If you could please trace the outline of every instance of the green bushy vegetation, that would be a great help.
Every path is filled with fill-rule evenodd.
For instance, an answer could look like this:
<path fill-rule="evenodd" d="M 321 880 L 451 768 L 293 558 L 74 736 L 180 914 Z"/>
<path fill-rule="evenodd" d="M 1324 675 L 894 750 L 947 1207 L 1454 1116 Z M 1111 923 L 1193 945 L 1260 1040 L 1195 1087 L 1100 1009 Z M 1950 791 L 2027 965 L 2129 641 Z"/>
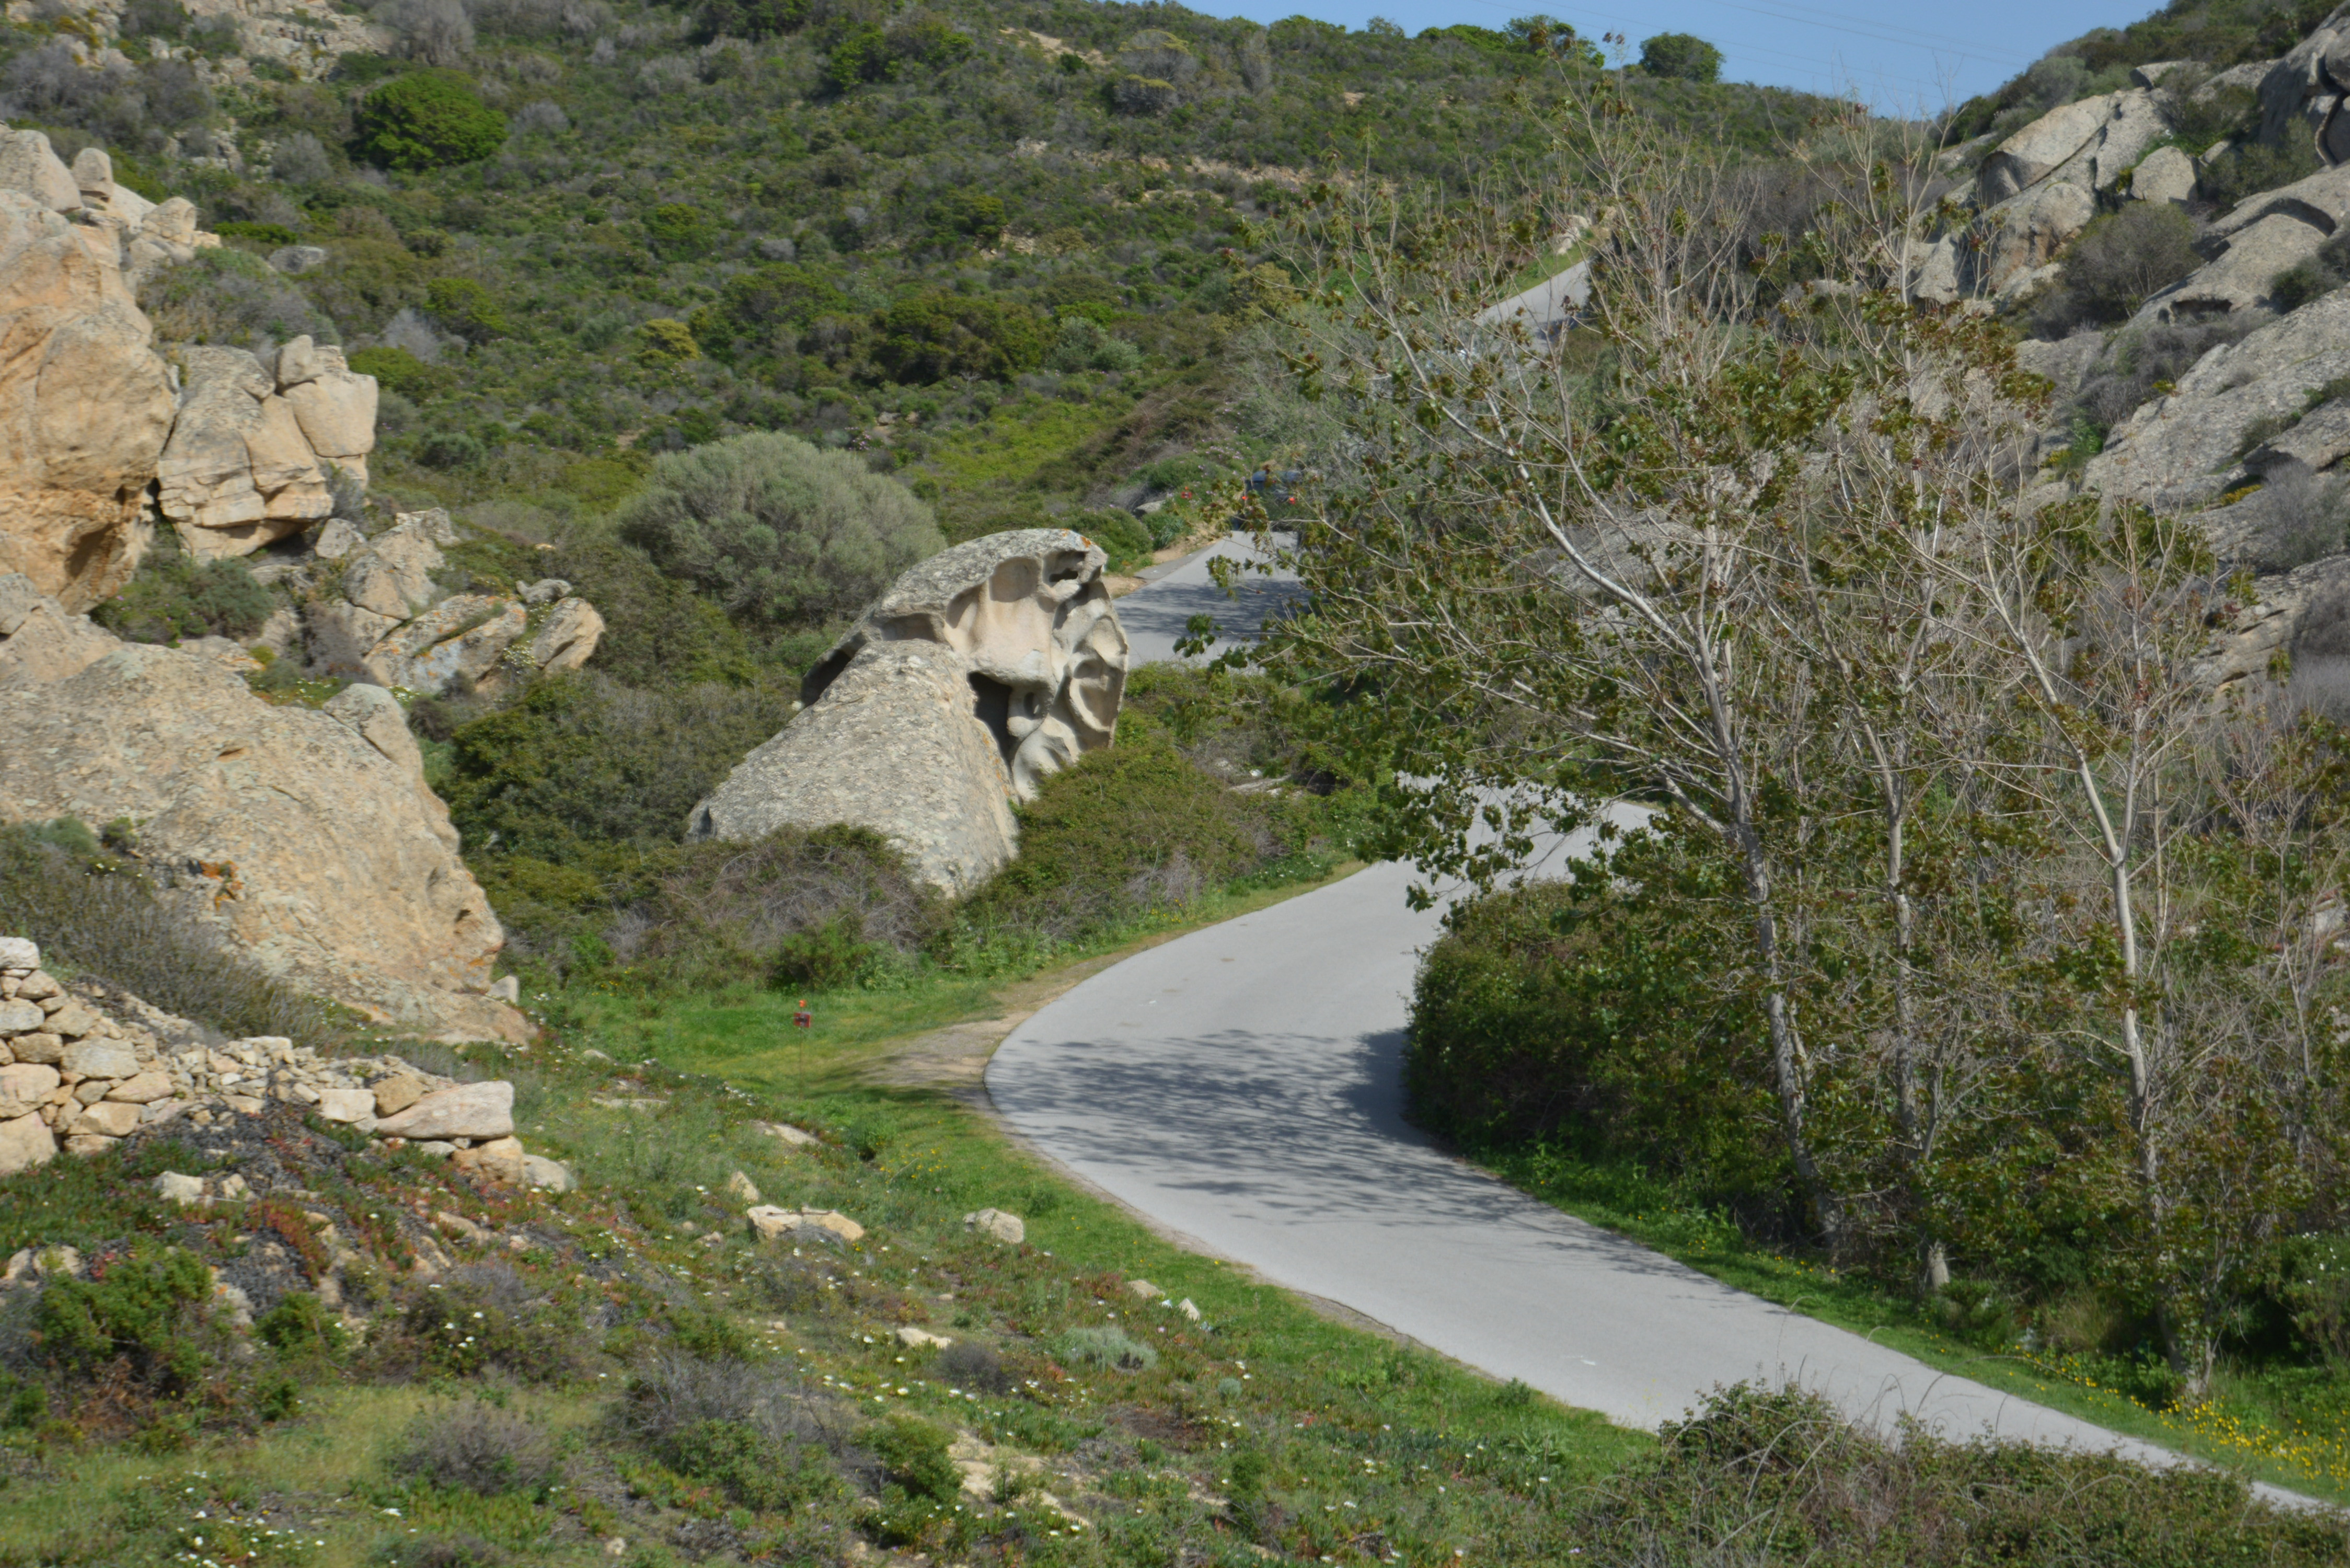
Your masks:
<path fill-rule="evenodd" d="M 95 608 L 92 619 L 127 639 L 154 643 L 214 635 L 242 639 L 259 630 L 277 603 L 253 576 L 248 564 L 239 557 L 200 561 L 181 546 L 175 531 L 162 529 L 125 589 Z"/>

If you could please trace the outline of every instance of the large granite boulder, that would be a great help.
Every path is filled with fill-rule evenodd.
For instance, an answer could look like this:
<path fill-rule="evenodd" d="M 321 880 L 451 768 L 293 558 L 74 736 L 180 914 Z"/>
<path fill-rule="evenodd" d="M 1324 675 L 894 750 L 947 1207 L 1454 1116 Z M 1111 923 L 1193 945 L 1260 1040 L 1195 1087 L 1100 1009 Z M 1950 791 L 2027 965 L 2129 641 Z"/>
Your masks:
<path fill-rule="evenodd" d="M 351 371 L 339 346 L 314 344 L 308 336 L 297 337 L 279 349 L 275 362 L 278 393 L 291 408 L 299 429 L 315 455 L 336 467 L 355 474 L 363 484 L 367 478 L 367 459 L 374 445 L 379 389 L 374 378 Z"/>
<path fill-rule="evenodd" d="M 1089 751 L 1111 745 L 1125 678 L 1128 646 L 1101 576 L 1107 556 L 1087 539 L 1066 529 L 1031 529 L 992 535 L 947 550 L 904 573 L 806 679 L 803 709 L 781 732 L 748 756 L 691 816 L 692 836 L 749 841 L 782 826 L 848 823 L 873 827 L 900 846 L 922 878 L 954 894 L 968 891 L 1017 852 L 1014 803 L 1032 797 L 1041 779 Z"/>
<path fill-rule="evenodd" d="M 151 348 L 151 326 L 138 308 L 107 245 L 89 243 L 99 232 L 70 223 L 38 198 L 0 188 L 0 573 L 22 573 L 69 612 L 84 611 L 124 586 L 135 568 L 148 536 L 140 521 L 142 493 L 153 477 L 174 413 L 166 367 Z"/>
<path fill-rule="evenodd" d="M 2350 161 L 2350 117 L 2342 113 L 2350 88 L 2350 4 L 2334 10 L 2287 54 L 2264 73 L 2259 89 L 2262 112 L 2262 140 L 2277 146 L 2296 136 L 2307 137 L 2322 160 L 2332 165 Z"/>
<path fill-rule="evenodd" d="M 530 1030 L 520 1013 L 485 995 L 504 933 L 462 858 L 447 810 L 425 784 L 421 756 L 396 702 L 379 688 L 351 687 L 321 711 L 265 703 L 220 662 L 169 648 L 120 643 L 63 679 L 12 682 L 0 690 L 0 821 L 129 818 L 138 825 L 140 858 L 172 903 L 230 935 L 265 969 L 386 1023 L 450 1037 L 524 1039 Z"/>

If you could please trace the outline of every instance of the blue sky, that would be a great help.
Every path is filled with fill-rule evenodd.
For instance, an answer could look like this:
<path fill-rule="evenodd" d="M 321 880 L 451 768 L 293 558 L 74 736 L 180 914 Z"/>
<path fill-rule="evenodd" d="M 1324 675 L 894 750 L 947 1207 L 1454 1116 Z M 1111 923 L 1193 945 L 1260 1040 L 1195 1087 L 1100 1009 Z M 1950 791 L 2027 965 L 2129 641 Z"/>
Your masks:
<path fill-rule="evenodd" d="M 2055 45 L 2099 26 L 2122 26 L 2152 13 L 2160 0 L 2097 5 L 2082 0 L 1980 0 L 1965 5 L 1904 0 L 1598 0 L 1598 10 L 1566 3 L 1531 4 L 1517 0 L 1190 0 L 1197 10 L 1269 22 L 1300 13 L 1357 29 L 1374 16 L 1386 16 L 1411 32 L 1459 22 L 1498 27 L 1513 16 L 1538 10 L 1558 15 L 1588 37 L 1618 31 L 1635 41 L 1663 32 L 1691 32 L 1720 46 L 1726 57 L 1725 78 L 1814 90 L 1851 88 L 1884 109 L 1933 109 L 1996 87 Z"/>

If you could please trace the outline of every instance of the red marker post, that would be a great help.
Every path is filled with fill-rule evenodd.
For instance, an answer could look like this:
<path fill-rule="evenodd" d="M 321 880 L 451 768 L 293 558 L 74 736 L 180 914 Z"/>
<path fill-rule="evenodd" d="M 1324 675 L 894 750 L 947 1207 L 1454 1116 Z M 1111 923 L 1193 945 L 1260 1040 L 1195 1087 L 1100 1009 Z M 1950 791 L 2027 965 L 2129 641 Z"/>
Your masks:
<path fill-rule="evenodd" d="M 796 1028 L 804 1030 L 812 1028 L 813 1017 L 806 999 L 799 999 L 796 1004 L 797 1010 L 793 1016 L 793 1025 Z"/>

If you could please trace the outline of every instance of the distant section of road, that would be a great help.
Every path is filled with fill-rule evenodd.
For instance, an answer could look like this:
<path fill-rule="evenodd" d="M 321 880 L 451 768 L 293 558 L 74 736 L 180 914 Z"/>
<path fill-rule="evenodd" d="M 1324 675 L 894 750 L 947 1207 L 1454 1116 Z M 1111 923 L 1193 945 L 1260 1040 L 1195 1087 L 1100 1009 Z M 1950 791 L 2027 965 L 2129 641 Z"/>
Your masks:
<path fill-rule="evenodd" d="M 1443 1153 L 1403 1119 L 1399 1070 L 1417 953 L 1438 934 L 1438 916 L 1406 907 L 1407 867 L 1390 865 L 1148 950 L 1089 979 L 1013 1031 L 987 1066 L 985 1083 L 999 1114 L 1036 1148 L 1172 1232 L 1282 1284 L 1341 1304 L 1499 1378 L 1518 1378 L 1559 1399 L 1642 1428 L 1679 1416 L 1715 1386 L 1751 1378 L 1795 1379 L 1882 1428 L 1907 1413 L 1955 1438 L 1979 1433 L 2120 1452 L 2157 1467 L 2178 1461 L 2168 1452 L 1996 1391 L 1732 1289 L 1652 1251 L 1535 1201 Z"/>
<path fill-rule="evenodd" d="M 1232 644 L 1253 639 L 1265 618 L 1303 593 L 1294 575 L 1283 571 L 1270 577 L 1248 574 L 1240 578 L 1238 597 L 1228 597 L 1211 576 L 1211 560 L 1226 556 L 1243 561 L 1261 559 L 1248 535 L 1232 534 L 1191 557 L 1145 572 L 1146 587 L 1116 601 L 1117 614 L 1129 642 L 1129 665 L 1180 659 L 1175 648 L 1192 616 L 1206 613 L 1214 618 L 1220 640 L 1210 648 L 1211 658 Z"/>

